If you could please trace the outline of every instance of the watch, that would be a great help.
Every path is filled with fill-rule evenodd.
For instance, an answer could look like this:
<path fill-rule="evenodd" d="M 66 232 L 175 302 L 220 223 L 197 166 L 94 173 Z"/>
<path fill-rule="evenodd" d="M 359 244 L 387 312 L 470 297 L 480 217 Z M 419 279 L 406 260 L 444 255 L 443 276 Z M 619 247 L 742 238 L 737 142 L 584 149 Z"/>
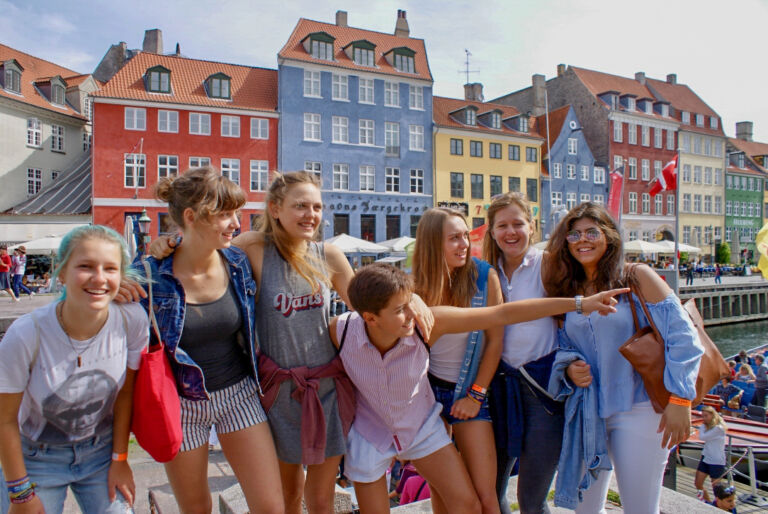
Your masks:
<path fill-rule="evenodd" d="M 583 295 L 577 295 L 573 298 L 575 299 L 576 308 L 576 312 L 579 314 L 583 314 L 582 307 L 582 305 Z"/>

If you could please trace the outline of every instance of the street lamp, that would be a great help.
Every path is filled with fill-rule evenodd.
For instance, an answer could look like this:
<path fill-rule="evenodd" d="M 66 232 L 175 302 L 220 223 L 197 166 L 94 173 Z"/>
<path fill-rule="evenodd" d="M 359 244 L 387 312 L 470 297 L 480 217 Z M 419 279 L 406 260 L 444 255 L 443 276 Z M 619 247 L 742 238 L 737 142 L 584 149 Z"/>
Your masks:
<path fill-rule="evenodd" d="M 143 209 L 141 216 L 137 220 L 139 226 L 139 230 L 141 243 L 141 248 L 140 253 L 145 253 L 151 240 L 150 236 L 150 232 L 151 218 L 147 214 L 146 209 Z"/>

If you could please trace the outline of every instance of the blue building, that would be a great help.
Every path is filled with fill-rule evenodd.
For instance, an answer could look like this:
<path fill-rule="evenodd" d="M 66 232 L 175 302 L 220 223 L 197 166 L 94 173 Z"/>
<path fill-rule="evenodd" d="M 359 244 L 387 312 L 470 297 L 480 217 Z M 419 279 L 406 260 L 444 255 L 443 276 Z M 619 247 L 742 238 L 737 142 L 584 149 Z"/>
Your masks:
<path fill-rule="evenodd" d="M 548 134 L 549 151 L 545 146 L 542 151 L 545 155 L 542 161 L 541 196 L 541 219 L 543 239 L 548 239 L 558 221 L 568 210 L 582 202 L 591 201 L 599 203 L 607 203 L 609 185 L 608 174 L 604 167 L 596 166 L 594 157 L 588 145 L 578 118 L 570 104 L 549 113 L 548 124 L 546 115 L 542 115 L 537 118 L 537 127 L 549 127 Z"/>
<path fill-rule="evenodd" d="M 323 238 L 345 233 L 371 241 L 378 241 L 414 234 L 421 214 L 432 205 L 432 76 L 429 68 L 424 40 L 410 38 L 405 11 L 399 11 L 394 35 L 348 27 L 346 11 L 338 11 L 335 24 L 300 19 L 289 39 L 278 55 L 278 109 L 280 113 L 279 168 L 284 171 L 302 169 L 321 175 L 324 207 Z"/>

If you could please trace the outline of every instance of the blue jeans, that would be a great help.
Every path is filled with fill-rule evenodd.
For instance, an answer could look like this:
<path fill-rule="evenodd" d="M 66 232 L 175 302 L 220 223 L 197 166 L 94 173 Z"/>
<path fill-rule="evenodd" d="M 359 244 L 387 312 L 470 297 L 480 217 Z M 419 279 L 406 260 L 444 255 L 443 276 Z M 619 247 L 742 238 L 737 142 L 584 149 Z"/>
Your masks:
<path fill-rule="evenodd" d="M 516 461 L 519 460 L 519 469 L 517 485 L 517 497 L 521 513 L 549 513 L 547 498 L 559 460 L 562 442 L 564 419 L 562 411 L 550 412 L 532 391 L 530 386 L 524 378 L 519 378 L 524 418 L 522 453 L 519 459 L 509 457 L 501 452 L 497 453 L 497 493 L 502 514 L 510 514 L 506 495 L 509 478 Z"/>
<path fill-rule="evenodd" d="M 19 297 L 19 291 L 22 291 L 29 295 L 33 292 L 25 286 L 22 282 L 23 278 L 23 275 L 13 275 L 12 288 L 14 293 L 16 297 Z"/>
<path fill-rule="evenodd" d="M 115 503 L 110 503 L 107 484 L 108 471 L 111 463 L 112 445 L 112 433 L 101 436 L 97 436 L 79 443 L 59 445 L 50 445 L 35 442 L 22 438 L 22 451 L 26 468 L 31 481 L 37 484 L 35 491 L 42 502 L 47 514 L 55 514 L 63 511 L 67 490 L 70 486 L 82 511 L 86 514 L 114 514 L 134 511 L 118 491 Z M 7 494 L 1 494 L 0 511 L 5 514 L 10 506 Z"/>

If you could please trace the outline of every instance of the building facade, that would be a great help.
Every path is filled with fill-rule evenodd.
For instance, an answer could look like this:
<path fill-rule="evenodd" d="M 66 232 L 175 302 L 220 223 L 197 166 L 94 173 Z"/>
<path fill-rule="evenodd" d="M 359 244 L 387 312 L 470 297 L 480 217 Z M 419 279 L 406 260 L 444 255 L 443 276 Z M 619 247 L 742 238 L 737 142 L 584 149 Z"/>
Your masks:
<path fill-rule="evenodd" d="M 144 51 L 132 56 L 94 97 L 93 192 L 93 221 L 123 231 L 126 216 L 138 217 L 145 208 L 152 221 L 151 236 L 173 231 L 174 227 L 167 213 L 167 206 L 155 199 L 153 187 L 161 178 L 175 175 L 189 168 L 210 165 L 241 186 L 248 199 L 242 211 L 241 230 L 252 228 L 257 215 L 263 211 L 265 193 L 271 174 L 277 165 L 277 71 L 273 70 L 186 58 L 178 55 L 163 55 Z"/>
<path fill-rule="evenodd" d="M 404 11 L 399 11 L 394 35 L 349 27 L 346 12 L 339 11 L 333 24 L 300 19 L 288 40 L 278 54 L 280 131 L 279 166 L 281 170 L 305 170 L 319 174 L 321 179 L 324 205 L 322 238 L 345 233 L 371 241 L 378 241 L 414 234 L 422 212 L 432 206 L 432 80 L 423 39 L 411 39 Z"/>
<path fill-rule="evenodd" d="M 768 143 L 764 143 L 753 141 L 753 122 L 749 121 L 736 122 L 736 137 L 728 139 L 728 150 L 740 153 L 743 152 L 745 156 L 752 164 L 757 169 L 768 175 Z M 762 213 L 763 217 L 763 223 L 768 222 L 768 179 L 765 183 Z"/>
<path fill-rule="evenodd" d="M 597 165 L 584 135 L 582 126 L 573 108 L 568 105 L 536 118 L 537 126 L 548 135 L 548 140 L 542 148 L 545 157 L 542 162 L 541 173 L 541 222 L 543 238 L 547 240 L 560 218 L 569 210 L 578 204 L 591 201 L 605 205 L 608 197 L 608 177 L 605 167 Z"/>
<path fill-rule="evenodd" d="M 533 206 L 537 233 L 540 207 L 539 178 L 541 148 L 544 138 L 539 134 L 535 121 L 511 107 L 478 101 L 435 97 L 433 114 L 434 120 L 434 165 L 435 205 L 456 208 L 464 213 L 469 227 L 476 228 L 486 223 L 486 211 L 493 197 L 511 191 L 517 191 L 526 194 Z M 478 84 L 467 84 L 466 89 L 477 88 Z M 466 97 L 481 97 L 480 93 Z"/>

